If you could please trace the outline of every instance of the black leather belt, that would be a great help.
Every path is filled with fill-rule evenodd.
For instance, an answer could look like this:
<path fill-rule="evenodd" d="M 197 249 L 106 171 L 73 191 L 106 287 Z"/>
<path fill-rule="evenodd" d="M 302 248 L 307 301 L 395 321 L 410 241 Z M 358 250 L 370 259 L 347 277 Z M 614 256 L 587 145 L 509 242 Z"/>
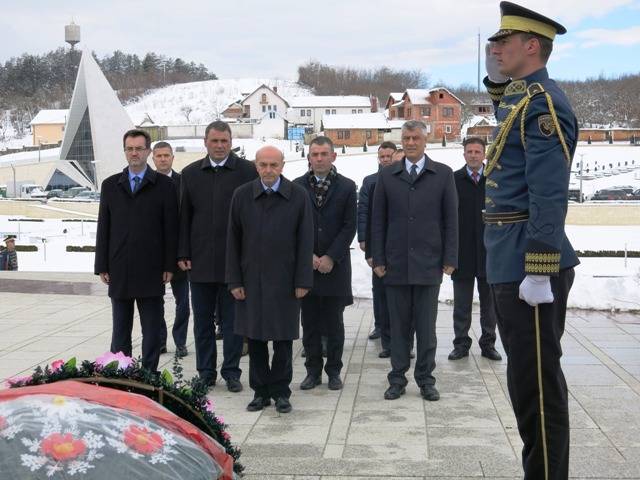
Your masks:
<path fill-rule="evenodd" d="M 488 225 L 496 225 L 500 226 L 506 224 L 524 222 L 528 221 L 529 217 L 529 213 L 526 209 L 525 211 L 499 212 L 490 212 L 483 211 L 482 214 L 484 223 Z"/>

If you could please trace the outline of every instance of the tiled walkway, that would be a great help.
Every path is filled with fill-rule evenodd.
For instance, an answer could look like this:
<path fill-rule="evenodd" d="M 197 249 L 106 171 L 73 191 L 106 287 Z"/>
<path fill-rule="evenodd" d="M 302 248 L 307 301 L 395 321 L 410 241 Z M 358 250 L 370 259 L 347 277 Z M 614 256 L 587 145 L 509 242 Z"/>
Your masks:
<path fill-rule="evenodd" d="M 370 479 L 375 478 L 410 479 L 478 478 L 507 479 L 521 478 L 519 455 L 521 445 L 507 395 L 505 375 L 506 362 L 491 362 L 481 357 L 475 343 L 470 357 L 454 362 L 447 361 L 452 339 L 452 310 L 448 305 L 441 305 L 438 320 L 437 383 L 442 399 L 434 403 L 423 402 L 414 383 L 410 382 L 406 395 L 391 403 L 383 399 L 389 360 L 378 359 L 379 344 L 366 339 L 372 323 L 371 302 L 361 301 L 345 311 L 346 336 L 343 376 L 346 385 L 341 392 L 327 390 L 326 381 L 314 390 L 303 392 L 297 388 L 305 373 L 298 340 L 294 344 L 293 413 L 278 416 L 273 407 L 252 414 L 244 409 L 252 397 L 247 378 L 247 357 L 242 357 L 244 392 L 231 395 L 221 383 L 211 392 L 216 408 L 229 425 L 233 440 L 241 446 L 247 479 Z M 571 442 L 570 478 L 599 479 L 640 479 L 640 316 L 631 314 L 611 315 L 599 312 L 569 311 L 564 342 L 564 371 L 570 388 Z M 0 379 L 30 372 L 34 366 L 60 358 L 92 359 L 109 348 L 111 327 L 110 303 L 104 294 L 76 295 L 2 292 L 7 273 L 0 274 Z M 192 337 L 188 338 L 191 354 L 183 361 L 187 375 L 195 373 Z M 161 362 L 171 369 L 173 345 L 169 345 L 170 354 L 162 356 Z M 139 327 L 135 327 L 135 352 L 139 353 Z M 172 311 L 172 299 L 167 295 L 167 313 Z M 474 317 L 474 329 L 480 328 Z M 62 280 L 53 274 L 52 281 Z"/>

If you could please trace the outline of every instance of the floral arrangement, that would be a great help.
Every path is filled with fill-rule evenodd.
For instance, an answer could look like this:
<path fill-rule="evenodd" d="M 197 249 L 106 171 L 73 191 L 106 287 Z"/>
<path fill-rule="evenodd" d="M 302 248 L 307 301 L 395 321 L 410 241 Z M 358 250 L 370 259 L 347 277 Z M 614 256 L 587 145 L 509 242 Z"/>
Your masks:
<path fill-rule="evenodd" d="M 78 366 L 75 357 L 67 361 L 57 360 L 43 368 L 38 366 L 32 375 L 12 378 L 7 381 L 7 385 L 11 388 L 46 384 L 64 380 L 78 380 L 145 395 L 160 403 L 171 412 L 194 425 L 217 441 L 234 460 L 233 471 L 240 475 L 244 468 L 239 462 L 240 450 L 231 444 L 231 438 L 222 417 L 215 415 L 213 403 L 207 397 L 208 386 L 197 377 L 187 381 L 183 377 L 183 370 L 178 358 L 174 359 L 172 373 L 166 370 L 158 374 L 143 368 L 140 360 L 126 356 L 122 352 L 114 353 L 108 352 L 92 361 L 84 361 Z M 162 438 L 156 433 L 143 426 L 137 426 L 123 432 L 124 444 L 133 451 L 143 455 L 155 451 L 162 442 Z M 42 443 L 42 450 L 53 459 L 61 460 L 70 455 L 76 456 L 84 453 L 85 444 L 74 438 L 60 438 L 51 436 Z M 0 431 L 7 425 L 1 425 L 5 420 L 0 414 Z"/>

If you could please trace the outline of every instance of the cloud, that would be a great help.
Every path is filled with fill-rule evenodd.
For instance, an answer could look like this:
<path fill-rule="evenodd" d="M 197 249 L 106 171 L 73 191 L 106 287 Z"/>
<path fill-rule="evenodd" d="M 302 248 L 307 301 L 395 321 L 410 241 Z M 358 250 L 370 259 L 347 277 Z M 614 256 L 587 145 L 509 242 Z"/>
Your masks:
<path fill-rule="evenodd" d="M 637 26 L 624 29 L 604 29 L 606 28 L 591 29 L 578 32 L 575 35 L 584 41 L 583 47 L 588 48 L 607 45 L 622 46 L 631 46 L 640 44 L 640 26 Z"/>

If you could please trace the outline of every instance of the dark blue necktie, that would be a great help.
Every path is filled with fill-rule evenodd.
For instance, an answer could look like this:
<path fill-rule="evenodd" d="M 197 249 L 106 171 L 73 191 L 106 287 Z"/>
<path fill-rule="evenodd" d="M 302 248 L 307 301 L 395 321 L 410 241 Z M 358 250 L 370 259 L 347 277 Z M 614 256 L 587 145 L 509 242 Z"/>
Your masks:
<path fill-rule="evenodd" d="M 136 193 L 139 188 L 141 181 L 140 177 L 136 176 L 133 178 L 134 184 L 134 186 L 132 192 L 135 193 Z"/>

